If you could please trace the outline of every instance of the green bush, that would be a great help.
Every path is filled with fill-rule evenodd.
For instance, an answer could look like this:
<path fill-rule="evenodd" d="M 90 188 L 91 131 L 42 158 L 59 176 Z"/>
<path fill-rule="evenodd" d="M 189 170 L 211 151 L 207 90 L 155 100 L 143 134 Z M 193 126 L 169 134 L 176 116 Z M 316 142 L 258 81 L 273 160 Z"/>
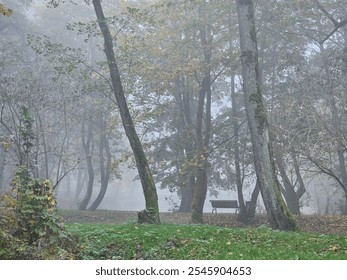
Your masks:
<path fill-rule="evenodd" d="M 9 232 L 8 227 L 8 220 L 6 219 L 2 216 L 3 212 L 2 211 L 0 218 L 0 259 L 6 260 L 11 259 L 15 259 L 16 257 L 15 250 L 13 250 L 14 248 L 14 244 L 16 244 L 16 241 L 12 234 Z"/>
<path fill-rule="evenodd" d="M 32 179 L 28 177 L 25 168 L 22 168 L 16 175 L 12 182 L 13 188 L 12 193 L 3 196 L 1 202 L 3 206 L 0 217 L 0 222 L 1 226 L 0 233 L 0 259 L 69 259 L 74 258 L 77 243 L 73 236 L 66 231 L 63 223 L 57 212 L 55 200 L 49 180 L 40 181 Z"/>

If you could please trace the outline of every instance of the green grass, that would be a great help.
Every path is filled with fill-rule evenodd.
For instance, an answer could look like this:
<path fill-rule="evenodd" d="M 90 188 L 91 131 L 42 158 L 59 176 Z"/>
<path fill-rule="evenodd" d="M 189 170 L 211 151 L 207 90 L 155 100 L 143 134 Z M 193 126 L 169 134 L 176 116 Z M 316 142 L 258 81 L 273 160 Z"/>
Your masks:
<path fill-rule="evenodd" d="M 227 259 L 270 260 L 280 259 L 284 260 L 297 259 L 313 260 L 320 259 L 326 260 L 331 259 L 347 259 L 347 238 L 342 236 L 313 234 L 298 232 L 286 232 L 274 231 L 266 227 L 244 229 L 238 228 L 224 228 L 201 225 L 173 225 L 169 224 L 155 225 L 139 225 L 132 222 L 120 225 L 67 224 L 67 229 L 78 236 L 82 244 L 82 249 L 78 257 L 82 259 L 151 259 L 163 259 L 186 260 L 192 259 L 219 260 Z"/>

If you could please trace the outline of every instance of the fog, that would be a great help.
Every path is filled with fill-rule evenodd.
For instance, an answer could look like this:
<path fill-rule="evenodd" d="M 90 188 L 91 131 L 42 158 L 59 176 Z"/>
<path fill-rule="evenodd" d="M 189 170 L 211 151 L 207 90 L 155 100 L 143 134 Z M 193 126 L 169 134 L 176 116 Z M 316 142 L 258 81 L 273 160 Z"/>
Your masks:
<path fill-rule="evenodd" d="M 255 196 L 256 177 L 250 131 L 248 127 L 244 99 L 237 18 L 235 1 L 131 1 L 101 1 L 113 41 L 113 48 L 129 110 L 155 182 L 160 212 L 190 212 L 193 198 L 197 191 L 198 174 L 202 168 L 206 175 L 207 194 L 203 202 L 203 212 L 212 212 L 210 199 L 249 201 Z M 144 189 L 138 173 L 138 164 L 128 140 L 111 82 L 104 42 L 92 4 L 84 1 L 19 1 L 2 0 L 3 7 L 14 12 L 0 14 L 0 194 L 8 192 L 19 166 L 26 165 L 32 177 L 38 179 L 49 179 L 55 191 L 59 207 L 66 209 L 94 210 L 92 204 L 98 209 L 125 211 L 139 211 L 146 208 Z M 339 215 L 347 213 L 347 23 L 346 0 L 323 1 L 326 13 L 311 1 L 272 1 L 260 0 L 256 6 L 256 17 L 261 85 L 270 129 L 277 177 L 281 185 L 282 196 L 293 213 L 312 214 Z M 208 77 L 210 81 L 201 109 L 201 128 L 199 131 L 199 97 Z M 260 193 L 254 199 L 256 213 L 266 213 L 262 197 Z M 218 213 L 234 213 L 235 209 L 218 209 Z M 203 157 L 199 152 L 199 133 L 201 133 Z"/>

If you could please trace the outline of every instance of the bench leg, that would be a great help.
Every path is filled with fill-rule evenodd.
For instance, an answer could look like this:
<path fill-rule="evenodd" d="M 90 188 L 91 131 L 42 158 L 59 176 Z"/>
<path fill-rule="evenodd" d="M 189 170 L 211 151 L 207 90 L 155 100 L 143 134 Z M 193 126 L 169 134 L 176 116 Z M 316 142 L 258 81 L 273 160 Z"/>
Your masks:
<path fill-rule="evenodd" d="M 213 208 L 212 211 L 213 214 L 215 212 L 217 215 L 217 208 Z"/>

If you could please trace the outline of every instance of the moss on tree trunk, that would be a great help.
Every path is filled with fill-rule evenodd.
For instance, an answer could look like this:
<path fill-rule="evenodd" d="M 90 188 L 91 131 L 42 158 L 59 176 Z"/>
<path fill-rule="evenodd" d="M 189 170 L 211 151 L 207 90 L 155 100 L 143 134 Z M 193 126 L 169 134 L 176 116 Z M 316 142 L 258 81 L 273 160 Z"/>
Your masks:
<path fill-rule="evenodd" d="M 158 200 L 156 188 L 142 145 L 135 128 L 129 110 L 125 97 L 123 88 L 113 49 L 113 43 L 111 34 L 107 25 L 107 21 L 104 15 L 100 1 L 101 0 L 93 0 L 94 10 L 95 10 L 99 26 L 103 35 L 104 41 L 104 49 L 107 59 L 109 67 L 113 91 L 115 96 L 120 113 L 123 125 L 135 158 L 138 171 L 144 194 L 147 212 L 152 213 L 151 215 L 152 219 L 148 219 L 153 223 L 160 223 L 159 214 Z"/>
<path fill-rule="evenodd" d="M 261 83 L 259 74 L 257 42 L 253 6 L 253 1 L 249 0 L 237 0 L 237 8 L 239 25 L 243 86 L 245 101 L 246 112 L 252 140 L 252 145 L 256 172 L 259 186 L 267 212 L 269 222 L 273 228 L 283 230 L 297 230 L 297 224 L 286 205 L 282 197 L 280 189 L 280 185 L 276 175 L 271 142 L 269 138 L 269 128 L 266 110 L 263 101 L 261 90 Z"/>

